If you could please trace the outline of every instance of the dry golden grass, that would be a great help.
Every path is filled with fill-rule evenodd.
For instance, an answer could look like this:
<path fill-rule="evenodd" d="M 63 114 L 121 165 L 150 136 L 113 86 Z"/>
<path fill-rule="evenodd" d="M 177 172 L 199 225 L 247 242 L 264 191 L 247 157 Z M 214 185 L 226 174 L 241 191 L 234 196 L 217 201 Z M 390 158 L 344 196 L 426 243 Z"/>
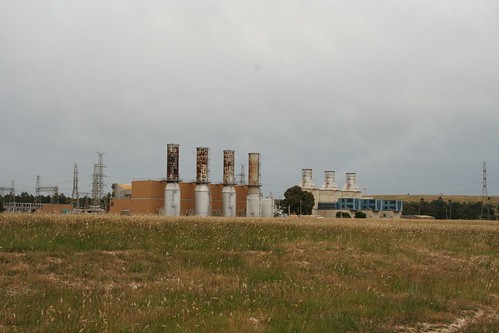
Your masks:
<path fill-rule="evenodd" d="M 499 326 L 499 319 L 493 309 L 499 308 L 499 223 L 487 221 L 422 221 L 291 219 L 168 218 L 153 216 L 58 216 L 0 215 L 0 331 L 85 332 L 125 331 L 210 332 L 429 332 L 444 328 L 453 332 L 492 331 Z"/>

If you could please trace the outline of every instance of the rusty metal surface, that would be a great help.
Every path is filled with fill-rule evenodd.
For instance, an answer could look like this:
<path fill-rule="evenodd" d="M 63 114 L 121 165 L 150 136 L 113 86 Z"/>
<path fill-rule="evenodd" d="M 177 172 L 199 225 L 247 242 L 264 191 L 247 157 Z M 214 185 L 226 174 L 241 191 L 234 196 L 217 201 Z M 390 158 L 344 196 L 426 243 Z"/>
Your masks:
<path fill-rule="evenodd" d="M 249 153 L 249 166 L 248 185 L 251 186 L 260 186 L 260 154 L 258 153 Z"/>
<path fill-rule="evenodd" d="M 200 184 L 208 183 L 209 173 L 208 165 L 209 161 L 209 148 L 205 147 L 197 147 L 197 152 L 196 175 L 196 181 L 199 185 Z"/>
<path fill-rule="evenodd" d="M 235 158 L 235 154 L 234 150 L 224 150 L 224 154 L 223 175 L 223 184 L 226 185 L 233 185 L 235 181 L 235 168 L 234 164 Z"/>
<path fill-rule="evenodd" d="M 170 182 L 178 182 L 179 180 L 179 145 L 177 144 L 168 144 L 167 147 L 167 181 Z"/>

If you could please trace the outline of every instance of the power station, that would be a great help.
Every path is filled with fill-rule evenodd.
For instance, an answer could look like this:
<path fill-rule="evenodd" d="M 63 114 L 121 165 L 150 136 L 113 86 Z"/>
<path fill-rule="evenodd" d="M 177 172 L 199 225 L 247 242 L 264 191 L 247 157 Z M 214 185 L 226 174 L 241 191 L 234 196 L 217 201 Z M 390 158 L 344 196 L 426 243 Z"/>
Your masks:
<path fill-rule="evenodd" d="M 262 198 L 260 179 L 260 153 L 248 153 L 248 183 L 240 182 L 236 184 L 235 173 L 235 150 L 223 150 L 223 179 L 222 184 L 212 184 L 209 177 L 210 173 L 209 165 L 210 157 L 210 149 L 206 147 L 196 147 L 196 182 L 183 182 L 180 177 L 179 163 L 180 159 L 180 146 L 176 144 L 168 144 L 166 151 L 166 180 L 160 180 L 132 181 L 131 187 L 126 184 L 113 184 L 113 198 L 110 205 L 110 213 L 122 213 L 144 214 L 153 213 L 171 216 L 191 215 L 198 216 L 216 216 L 233 217 L 237 216 L 260 217 L 274 217 L 274 200 L 270 198 Z M 245 175 L 243 168 L 240 175 Z"/>
<path fill-rule="evenodd" d="M 400 218 L 402 214 L 403 205 L 402 201 L 394 200 L 375 199 L 362 194 L 357 184 L 356 173 L 350 172 L 346 173 L 345 183 L 341 191 L 335 182 L 335 171 L 324 171 L 324 182 L 320 188 L 315 187 L 312 175 L 313 169 L 302 169 L 302 177 L 298 185 L 305 191 L 310 192 L 314 197 L 313 215 L 331 218 L 347 216 L 354 217 L 357 212 L 362 212 L 369 218 Z"/>

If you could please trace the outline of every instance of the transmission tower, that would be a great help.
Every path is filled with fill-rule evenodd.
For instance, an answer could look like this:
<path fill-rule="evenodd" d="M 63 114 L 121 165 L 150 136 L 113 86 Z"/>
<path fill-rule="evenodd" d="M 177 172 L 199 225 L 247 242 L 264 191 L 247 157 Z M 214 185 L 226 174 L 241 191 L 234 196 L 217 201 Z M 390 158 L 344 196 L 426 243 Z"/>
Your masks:
<path fill-rule="evenodd" d="M 246 183 L 246 177 L 244 168 L 244 164 L 242 164 L 241 167 L 241 172 L 235 176 L 238 177 L 239 181 L 238 180 L 239 185 L 245 185 Z"/>
<path fill-rule="evenodd" d="M 103 179 L 105 176 L 103 170 L 106 166 L 103 163 L 103 157 L 104 153 L 96 152 L 98 155 L 98 163 L 94 164 L 94 169 L 92 187 L 92 206 L 101 206 L 101 200 L 104 195 L 104 189 L 105 183 L 104 185 Z"/>
<path fill-rule="evenodd" d="M 51 202 L 52 203 L 58 203 L 59 199 L 58 192 L 58 186 L 42 186 L 40 182 L 40 176 L 38 175 L 36 179 L 35 196 L 35 204 L 41 204 L 41 193 L 44 192 L 52 193 Z"/>
<path fill-rule="evenodd" d="M 487 190 L 487 180 L 486 167 L 486 163 L 484 160 L 483 165 L 483 178 L 482 195 L 481 210 L 480 215 L 480 219 L 490 219 L 490 215 L 489 204 L 488 199 L 489 201 Z"/>
<path fill-rule="evenodd" d="M 9 204 L 14 203 L 15 203 L 15 195 L 14 180 L 12 180 L 10 189 L 9 187 L 0 187 L 0 201 L 4 202 L 4 192 L 8 192 L 10 197 L 9 202 Z"/>
<path fill-rule="evenodd" d="M 73 208 L 78 209 L 80 208 L 79 192 L 78 187 L 78 167 L 76 163 L 75 162 L 74 167 L 73 182 L 72 201 Z"/>

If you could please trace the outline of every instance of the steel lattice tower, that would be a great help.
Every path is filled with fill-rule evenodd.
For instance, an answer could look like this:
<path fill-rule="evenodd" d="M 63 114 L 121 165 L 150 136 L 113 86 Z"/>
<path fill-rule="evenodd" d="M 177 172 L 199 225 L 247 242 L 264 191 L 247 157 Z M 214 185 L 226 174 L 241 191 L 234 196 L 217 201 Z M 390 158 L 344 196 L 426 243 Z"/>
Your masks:
<path fill-rule="evenodd" d="M 489 201 L 487 190 L 487 180 L 486 167 L 486 163 L 484 160 L 483 165 L 483 179 L 482 194 L 482 198 L 480 215 L 480 219 L 490 219 L 490 213 L 488 199 Z"/>
<path fill-rule="evenodd" d="M 241 171 L 240 173 L 236 175 L 239 179 L 239 185 L 245 185 L 246 183 L 246 177 L 244 168 L 244 164 L 242 164 L 241 167 Z"/>
<path fill-rule="evenodd" d="M 78 179 L 78 167 L 76 163 L 75 162 L 74 167 L 73 182 L 72 201 L 73 208 L 78 209 L 80 208 L 78 184 L 79 180 Z"/>
<path fill-rule="evenodd" d="M 98 163 L 94 164 L 94 169 L 92 187 L 92 206 L 101 206 L 101 200 L 104 195 L 104 187 L 105 185 L 103 180 L 105 176 L 103 170 L 106 166 L 103 163 L 103 158 L 104 152 L 96 152 L 98 155 Z"/>
<path fill-rule="evenodd" d="M 0 201 L 3 201 L 4 199 L 4 192 L 8 192 L 10 197 L 9 199 L 9 203 L 15 203 L 15 195 L 14 180 L 12 180 L 10 189 L 9 187 L 0 187 Z"/>
<path fill-rule="evenodd" d="M 36 179 L 35 196 L 35 204 L 41 204 L 41 193 L 43 192 L 47 192 L 52 193 L 51 202 L 51 203 L 55 203 L 57 204 L 59 203 L 58 190 L 58 186 L 42 186 L 40 180 L 40 176 L 38 175 Z"/>

